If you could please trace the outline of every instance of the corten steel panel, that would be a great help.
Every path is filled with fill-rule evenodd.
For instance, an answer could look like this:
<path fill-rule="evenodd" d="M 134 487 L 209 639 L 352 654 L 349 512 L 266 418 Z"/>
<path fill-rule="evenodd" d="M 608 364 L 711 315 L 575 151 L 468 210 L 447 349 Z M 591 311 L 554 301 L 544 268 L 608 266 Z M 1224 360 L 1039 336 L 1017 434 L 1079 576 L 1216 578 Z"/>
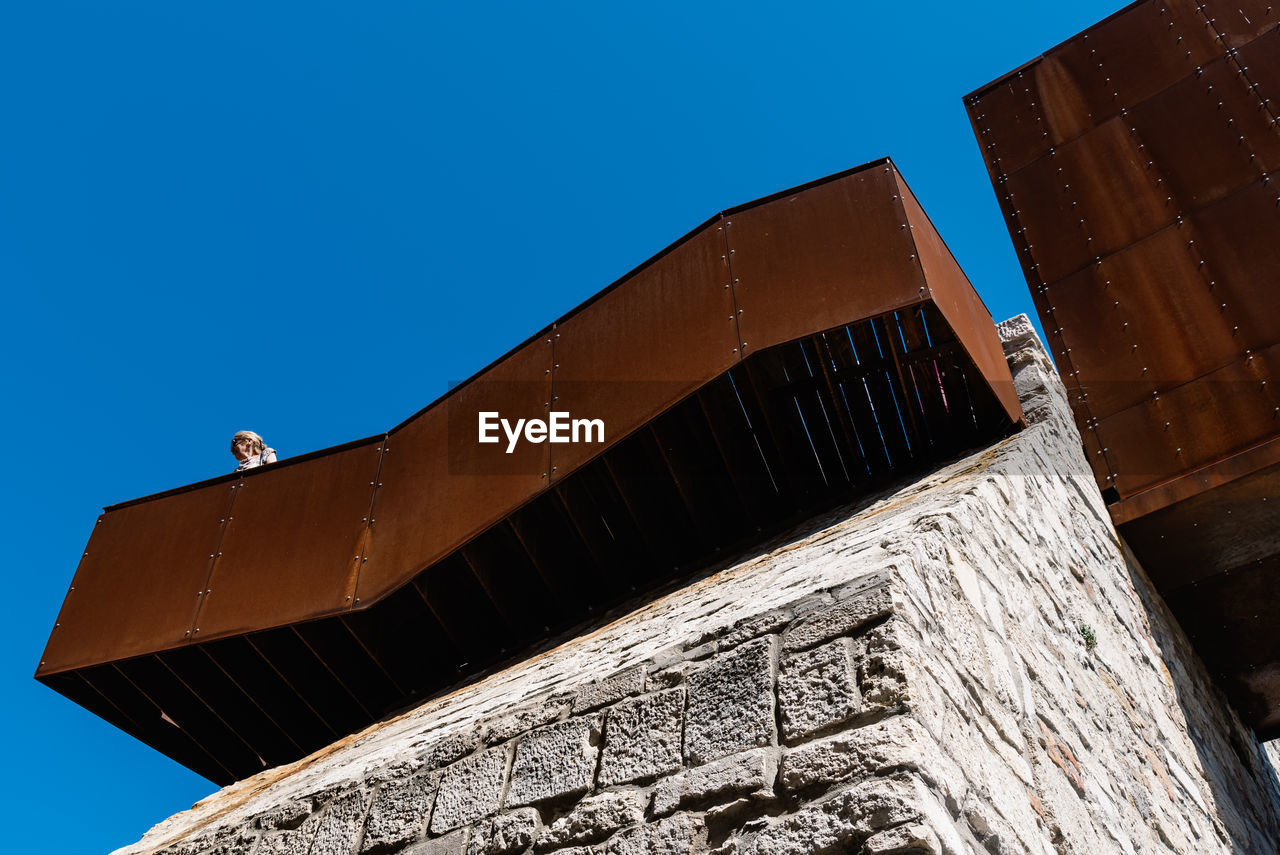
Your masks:
<path fill-rule="evenodd" d="M 1050 136 L 1050 128 L 1039 101 L 1037 76 L 1043 63 L 1038 63 L 1011 76 L 983 93 L 972 106 L 974 127 L 985 159 L 1000 174 L 1015 172 L 1045 154 L 1054 141 Z M 999 137 L 985 133 L 988 126 L 1000 128 Z"/>
<path fill-rule="evenodd" d="M 1100 419 L 1143 401 L 1157 391 L 1193 380 L 1225 365 L 1241 353 L 1242 338 L 1231 318 L 1219 310 L 1224 291 L 1211 288 L 1195 249 L 1206 242 L 1189 223 L 1166 228 L 1077 273 L 1049 285 L 1046 299 L 1054 308 L 1053 317 L 1065 347 L 1071 347 L 1070 360 L 1073 370 L 1080 370 L 1090 415 Z M 1169 300 L 1169 293 L 1178 293 L 1178 300 Z M 1259 318 L 1258 325 L 1270 323 Z"/>
<path fill-rule="evenodd" d="M 1259 182 L 1190 216 L 1197 242 L 1197 251 L 1205 262 L 1206 273 L 1212 283 L 1221 322 L 1229 325 L 1237 341 L 1238 352 L 1257 349 L 1280 340 L 1280 218 L 1280 187 L 1273 181 L 1266 184 Z"/>
<path fill-rule="evenodd" d="M 856 319 L 879 315 L 926 299 L 929 293 L 899 201 L 895 169 L 887 162 L 829 182 L 791 192 L 758 205 L 726 213 L 725 226 L 730 252 L 730 270 L 739 311 L 739 327 L 745 355 Z"/>
<path fill-rule="evenodd" d="M 193 637 L 203 640 L 302 621 L 351 607 L 362 543 L 382 446 L 380 438 L 361 446 L 299 464 L 263 468 L 237 484 L 235 501 L 196 620 Z"/>
<path fill-rule="evenodd" d="M 1111 504 L 1108 509 L 1115 525 L 1120 526 L 1203 493 L 1209 493 L 1221 486 L 1246 477 L 1280 463 L 1280 436 L 1276 436 L 1209 465 L 1183 474 L 1125 500 Z"/>
<path fill-rule="evenodd" d="M 1256 444 L 1276 434 L 1280 396 L 1275 382 L 1263 383 L 1280 375 L 1280 343 L 1259 351 L 1199 379 L 1154 396 L 1150 400 L 1098 421 L 1097 432 L 1118 475 L 1116 486 L 1123 498 L 1161 483 L 1180 473 L 1209 464 Z"/>
<path fill-rule="evenodd" d="M 478 412 L 495 411 L 514 425 L 515 419 L 546 418 L 551 395 L 552 341 L 550 332 L 535 339 L 476 378 L 453 390 L 449 397 L 414 417 L 389 435 L 373 505 L 372 520 L 356 595 L 363 606 L 394 590 L 418 572 L 521 505 L 547 486 L 550 444 L 520 441 L 509 455 L 504 434 L 498 444 L 478 444 Z"/>
<path fill-rule="evenodd" d="M 1070 389 L 1085 396 L 1077 422 L 1086 433 L 1099 419 L 1107 470 L 1121 473 L 1117 492 L 1126 499 L 1271 436 L 1258 419 L 1266 397 L 1251 393 L 1226 400 L 1224 390 L 1266 380 L 1268 357 L 1243 362 L 1280 341 L 1280 290 L 1274 286 L 1280 265 L 1280 207 L 1270 175 L 1280 161 L 1280 137 L 1269 92 L 1280 87 L 1280 20 L 1271 6 L 1153 2 L 1131 6 L 972 97 L 968 107 L 1051 345 Z M 1008 161 L 994 159 L 1001 150 L 1032 158 L 1025 112 L 1037 109 L 1053 149 L 1007 175 Z M 1047 115 L 1058 108 L 1077 115 L 1083 98 L 1091 128 L 1059 144 Z M 1119 437 L 1120 428 L 1159 430 L 1145 439 Z M 1065 71 L 1071 87 L 1045 69 L 1055 64 Z M 1169 412 L 1171 401 L 1188 401 L 1188 413 Z M 1192 422 L 1203 435 L 1186 436 Z"/>
<path fill-rule="evenodd" d="M 1011 421 L 1018 422 L 1022 417 L 1022 410 L 1003 349 L 989 312 L 905 182 L 899 177 L 898 181 L 901 199 L 927 286 L 935 304 L 997 397 Z"/>
<path fill-rule="evenodd" d="M 739 360 L 735 307 L 729 281 L 723 226 L 717 222 L 706 227 L 558 325 L 554 335 L 553 408 L 584 418 L 601 419 L 605 426 L 605 445 L 581 443 L 558 444 L 551 447 L 552 481 L 559 480 L 691 392 L 724 372 Z"/>
<path fill-rule="evenodd" d="M 232 496 L 230 485 L 223 483 L 115 510 L 99 517 L 37 671 L 37 676 L 169 648 L 185 642 L 198 602 L 197 592 L 203 590 Z"/>
<path fill-rule="evenodd" d="M 1224 56 L 1205 66 L 1199 75 L 1188 77 L 1128 111 L 1126 118 L 1134 135 L 1143 146 L 1173 205 L 1180 211 L 1192 210 L 1259 180 L 1266 172 L 1280 165 L 1280 136 L 1271 131 L 1270 118 L 1258 108 L 1257 98 L 1232 61 Z"/>
<path fill-rule="evenodd" d="M 1276 27 L 1280 20 L 1280 8 L 1271 0 L 1200 0 L 1200 5 L 1212 22 L 1212 29 L 1221 36 L 1227 47 L 1235 48 L 1252 41 L 1261 34 Z"/>
<path fill-rule="evenodd" d="M 1262 115 L 1274 119 L 1280 114 L 1280 28 L 1275 28 L 1238 50 L 1235 56 L 1236 64 L 1240 70 L 1239 82 L 1247 84 L 1262 108 Z M 1277 13 L 1274 9 L 1272 15 L 1273 22 Z"/>
<path fill-rule="evenodd" d="M 1043 281 L 1054 281 L 1174 221 L 1177 212 L 1157 182 L 1160 176 L 1151 166 L 1136 137 L 1118 117 L 1006 178 L 1005 186 L 1031 249 L 1030 254 Z"/>
<path fill-rule="evenodd" d="M 1071 78 L 1096 125 L 1155 94 L 1221 54 L 1222 49 L 1192 0 L 1161 0 L 1135 4 L 1049 52 Z"/>

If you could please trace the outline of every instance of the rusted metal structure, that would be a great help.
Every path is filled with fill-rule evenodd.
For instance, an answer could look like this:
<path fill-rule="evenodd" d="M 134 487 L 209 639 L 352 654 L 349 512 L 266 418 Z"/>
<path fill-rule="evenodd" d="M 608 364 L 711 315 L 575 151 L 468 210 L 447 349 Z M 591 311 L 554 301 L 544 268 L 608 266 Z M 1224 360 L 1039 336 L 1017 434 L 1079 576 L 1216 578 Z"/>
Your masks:
<path fill-rule="evenodd" d="M 1280 127 L 1280 9 L 1268 2 L 1209 0 L 1142 0 L 966 98 L 970 116 L 1049 343 L 1069 391 L 1090 462 L 1116 522 L 1247 721 L 1266 739 L 1280 735 L 1280 606 L 1272 581 L 1280 567 L 1280 199 Z"/>
<path fill-rule="evenodd" d="M 205 776 L 223 783 L 300 756 L 599 616 L 601 610 L 697 572 L 722 552 L 1010 431 L 1022 417 L 991 319 L 891 162 L 884 160 L 720 214 L 385 435 L 111 507 L 99 518 L 36 673 L 38 679 Z M 605 422 L 604 444 L 479 444 L 478 412 L 542 419 L 552 409 Z"/>

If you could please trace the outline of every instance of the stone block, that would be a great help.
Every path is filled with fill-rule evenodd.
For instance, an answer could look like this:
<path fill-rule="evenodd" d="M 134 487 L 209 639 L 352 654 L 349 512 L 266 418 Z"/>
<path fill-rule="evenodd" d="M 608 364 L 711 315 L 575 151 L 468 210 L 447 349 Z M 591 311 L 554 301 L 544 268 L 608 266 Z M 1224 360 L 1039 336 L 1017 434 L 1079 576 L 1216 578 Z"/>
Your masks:
<path fill-rule="evenodd" d="M 220 838 L 218 843 L 211 849 L 207 851 L 209 855 L 251 855 L 257 844 L 257 840 L 255 836 L 239 832 L 234 832 L 227 836 Z"/>
<path fill-rule="evenodd" d="M 511 739 L 534 729 L 557 721 L 565 717 L 570 713 L 573 703 L 573 695 L 557 695 L 545 697 L 536 703 L 527 705 L 488 721 L 482 722 L 479 728 L 479 738 L 486 745 L 494 745 Z"/>
<path fill-rule="evenodd" d="M 472 753 L 480 745 L 477 734 L 474 728 L 466 728 L 443 737 L 432 739 L 418 757 L 424 770 L 430 770 L 442 768 Z"/>
<path fill-rule="evenodd" d="M 1024 341 L 1036 336 L 1034 328 L 1028 316 L 1024 313 L 1008 319 L 996 325 L 997 333 L 1002 343 L 1007 346 L 1011 345 L 1015 346 Z"/>
<path fill-rule="evenodd" d="M 916 805 L 919 795 L 911 780 L 899 776 L 894 778 L 876 779 L 840 793 L 825 801 L 802 809 L 770 824 L 737 849 L 743 855 L 810 855 L 817 852 L 860 851 L 859 843 L 879 831 L 920 820 L 921 815 Z"/>
<path fill-rule="evenodd" d="M 577 691 L 572 702 L 573 714 L 579 714 L 612 704 L 626 697 L 643 693 L 645 686 L 645 670 L 641 665 L 617 673 L 602 680 L 588 684 Z"/>
<path fill-rule="evenodd" d="M 576 718 L 533 731 L 521 739 L 517 745 L 506 802 L 507 807 L 527 805 L 584 792 L 592 786 L 598 750 L 595 744 L 601 722 L 598 716 Z"/>
<path fill-rule="evenodd" d="M 508 855 L 526 850 L 533 842 L 540 826 L 540 817 L 534 808 L 523 808 L 511 812 L 500 814 L 488 820 L 476 824 L 473 828 L 467 848 L 467 855 Z"/>
<path fill-rule="evenodd" d="M 425 826 L 429 816 L 437 778 L 433 776 L 401 779 L 386 782 L 376 792 L 365 823 L 365 830 L 360 852 L 373 854 L 393 849 L 412 840 Z"/>
<path fill-rule="evenodd" d="M 496 812 L 499 806 L 508 764 L 508 754 L 506 748 L 494 748 L 456 762 L 445 769 L 438 788 L 429 828 L 434 834 L 441 834 Z"/>
<path fill-rule="evenodd" d="M 591 843 L 602 839 L 619 828 L 639 822 L 644 818 L 645 795 L 640 791 L 631 790 L 605 793 L 584 799 L 568 813 L 553 822 L 538 841 L 537 848 L 541 851 L 571 844 Z"/>
<path fill-rule="evenodd" d="M 687 855 L 705 840 L 706 832 L 701 820 L 683 814 L 642 825 L 634 826 L 618 833 L 608 840 L 603 849 L 604 855 Z"/>
<path fill-rule="evenodd" d="M 796 619 L 782 636 L 784 650 L 791 651 L 805 649 L 837 637 L 847 635 L 854 632 L 868 623 L 892 614 L 895 608 L 893 592 L 889 584 L 889 577 L 882 573 L 877 573 L 867 581 L 867 587 L 828 607 Z"/>
<path fill-rule="evenodd" d="M 821 784 L 829 784 L 899 769 L 921 769 L 944 761 L 938 746 L 919 723 L 905 716 L 897 716 L 875 724 L 830 736 L 786 751 L 781 762 L 780 781 L 787 790 L 797 790 Z"/>
<path fill-rule="evenodd" d="M 865 841 L 859 855 L 905 855 L 909 853 L 916 855 L 940 855 L 944 851 L 936 833 L 923 823 L 909 823 L 897 827 L 873 834 Z"/>
<path fill-rule="evenodd" d="M 296 829 L 311 813 L 312 807 L 309 801 L 304 800 L 300 801 L 291 799 L 256 817 L 253 824 L 257 827 L 264 830 L 287 829 Z"/>
<path fill-rule="evenodd" d="M 778 700 L 784 739 L 799 739 L 845 721 L 858 714 L 861 708 L 861 697 L 858 689 L 850 640 L 842 638 L 810 650 L 790 655 L 783 659 L 778 678 Z"/>
<path fill-rule="evenodd" d="M 709 664 L 688 676 L 688 699 L 685 721 L 685 756 L 689 763 L 699 764 L 748 749 L 773 744 L 776 740 L 773 682 L 776 665 L 775 638 L 768 636 L 740 646 L 711 660 Z"/>
<path fill-rule="evenodd" d="M 320 821 L 308 855 L 349 855 L 354 849 L 362 827 L 369 801 L 368 793 L 356 791 L 348 793 L 336 799 L 320 816 Z"/>
<path fill-rule="evenodd" d="M 466 855 L 469 829 L 463 828 L 443 836 L 423 841 L 403 851 L 397 855 Z"/>
<path fill-rule="evenodd" d="M 778 769 L 778 759 L 774 749 L 756 749 L 715 761 L 660 780 L 653 789 L 653 813 L 659 817 L 669 814 L 680 808 L 714 798 L 750 795 L 759 798 L 771 798 Z"/>
<path fill-rule="evenodd" d="M 291 829 L 275 830 L 264 834 L 257 850 L 258 855 L 307 855 L 320 822 L 320 815 L 310 815 L 297 828 Z"/>
<path fill-rule="evenodd" d="M 668 774 L 681 768 L 682 722 L 685 692 L 678 688 L 659 692 L 620 703 L 608 711 L 604 727 L 604 744 L 599 773 L 599 787 L 606 787 Z"/>

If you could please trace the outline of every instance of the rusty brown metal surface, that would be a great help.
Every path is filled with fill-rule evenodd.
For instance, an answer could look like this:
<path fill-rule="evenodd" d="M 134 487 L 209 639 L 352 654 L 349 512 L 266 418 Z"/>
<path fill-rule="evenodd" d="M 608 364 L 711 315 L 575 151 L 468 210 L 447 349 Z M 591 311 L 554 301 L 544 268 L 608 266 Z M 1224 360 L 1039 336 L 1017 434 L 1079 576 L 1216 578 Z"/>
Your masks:
<path fill-rule="evenodd" d="M 899 174 L 898 189 L 915 249 L 931 298 L 983 375 L 990 383 L 999 401 L 1012 421 L 1021 419 L 1021 406 L 1012 382 L 994 381 L 1008 371 L 1003 347 L 991 322 L 991 315 L 912 192 Z"/>
<path fill-rule="evenodd" d="M 1274 434 L 1270 395 L 1248 383 L 1268 379 L 1268 348 L 1280 341 L 1280 290 L 1272 285 L 1280 260 L 1280 210 L 1270 175 L 1280 164 L 1280 135 L 1270 94 L 1280 79 L 1280 37 L 1275 9 L 1185 2 L 1135 4 L 970 97 L 967 106 L 1056 360 L 1076 401 L 1079 427 L 1094 437 L 1104 460 L 1100 485 L 1128 498 Z M 1130 432 L 1154 430 L 1145 440 Z"/>
<path fill-rule="evenodd" d="M 550 331 L 529 342 L 478 377 L 454 390 L 447 400 L 428 409 L 387 435 L 385 456 L 374 499 L 371 526 L 356 595 L 363 606 L 403 584 L 416 573 L 525 502 L 547 485 L 550 445 L 520 441 L 511 454 L 506 453 L 507 440 L 485 445 L 478 444 L 478 414 L 482 411 L 498 412 L 509 420 L 534 418 L 545 419 L 550 404 L 553 343 Z"/>
<path fill-rule="evenodd" d="M 926 299 L 928 289 L 898 200 L 899 189 L 894 167 L 887 161 L 836 180 L 776 196 L 764 202 L 725 213 L 725 226 L 730 254 L 729 261 L 739 312 L 739 327 L 744 350 L 748 354 L 817 330 L 829 329 L 856 317 L 872 317 Z"/>
<path fill-rule="evenodd" d="M 1280 636 L 1273 630 L 1280 612 L 1257 599 L 1280 560 L 1274 533 L 1280 435 L 1280 196 L 1273 178 L 1280 165 L 1280 12 L 1270 4 L 1149 0 L 1132 5 L 966 99 L 970 116 L 1051 350 L 1065 381 L 1089 461 L 1115 520 L 1244 718 L 1262 735 L 1280 729 Z"/>
<path fill-rule="evenodd" d="M 668 407 L 739 362 L 736 308 L 730 284 L 723 225 L 709 225 L 632 274 L 628 279 L 556 326 L 554 334 L 553 408 L 574 415 L 602 419 L 608 429 L 604 444 L 559 444 L 551 447 L 552 481 L 558 481 Z M 637 357 L 642 345 L 637 336 L 643 335 L 643 357 Z"/>
<path fill-rule="evenodd" d="M 232 497 L 230 485 L 220 484 L 103 514 L 97 522 L 45 650 L 37 673 L 50 673 L 123 658 L 180 644 L 186 639 L 198 604 L 197 592 L 204 589 Z"/>
<path fill-rule="evenodd" d="M 234 501 L 192 631 L 192 636 L 206 639 L 299 622 L 351 607 L 372 494 L 381 456 L 382 440 L 375 440 L 362 447 L 353 448 L 301 465 L 266 469 L 233 485 Z"/>
<path fill-rule="evenodd" d="M 819 509 L 1008 434 L 1022 417 L 986 310 L 887 159 L 719 215 L 384 435 L 110 508 L 99 524 L 36 676 L 196 770 L 222 783 L 303 754 L 616 605 Z M 546 420 L 551 410 L 605 423 L 605 443 L 554 444 L 525 437 L 513 445 L 496 420 Z M 492 442 L 480 442 L 480 413 L 493 413 Z M 176 720 L 190 742 L 168 738 Z"/>
<path fill-rule="evenodd" d="M 1112 504 L 1109 511 L 1114 523 L 1119 526 L 1142 517 L 1189 498 L 1212 492 L 1216 488 L 1280 462 L 1280 437 L 1275 437 L 1243 451 L 1147 490 L 1129 499 Z"/>

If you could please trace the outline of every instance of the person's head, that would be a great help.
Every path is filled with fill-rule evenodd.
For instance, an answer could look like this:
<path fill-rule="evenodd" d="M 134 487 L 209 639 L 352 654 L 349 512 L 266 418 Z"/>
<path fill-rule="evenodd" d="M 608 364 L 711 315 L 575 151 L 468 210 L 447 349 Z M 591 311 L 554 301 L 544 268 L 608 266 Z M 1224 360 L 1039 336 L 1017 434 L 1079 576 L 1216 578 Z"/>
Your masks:
<path fill-rule="evenodd" d="M 261 436 L 252 431 L 242 430 L 233 435 L 230 450 L 237 460 L 243 461 L 255 455 L 261 454 L 265 448 L 265 443 Z"/>

